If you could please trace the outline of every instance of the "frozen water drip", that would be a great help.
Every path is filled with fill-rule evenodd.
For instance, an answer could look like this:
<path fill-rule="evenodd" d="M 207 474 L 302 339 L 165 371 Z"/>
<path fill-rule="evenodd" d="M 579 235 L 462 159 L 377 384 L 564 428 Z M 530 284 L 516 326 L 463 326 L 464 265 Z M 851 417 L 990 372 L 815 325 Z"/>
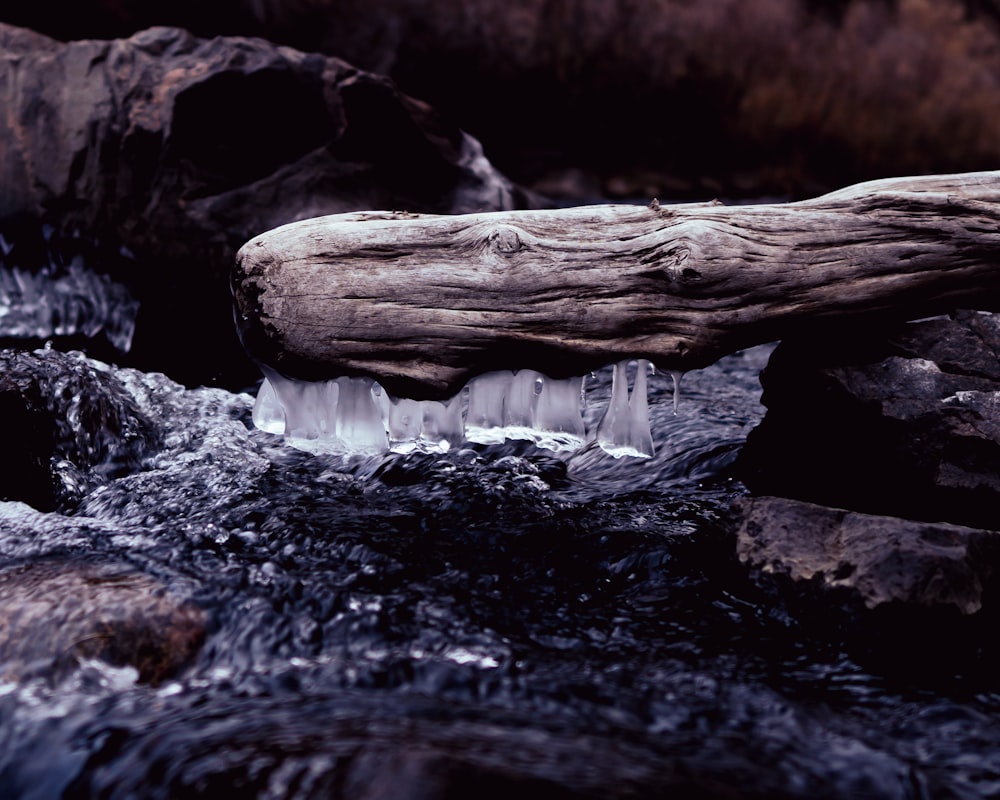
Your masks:
<path fill-rule="evenodd" d="M 522 439 L 532 441 L 536 438 L 534 429 L 537 404 L 541 388 L 541 374 L 534 370 L 524 369 L 514 373 L 504 399 L 504 418 L 505 438 L 510 439 Z"/>
<path fill-rule="evenodd" d="M 414 451 L 431 452 L 444 452 L 462 443 L 465 439 L 461 397 L 457 396 L 446 402 L 434 401 L 416 401 L 404 398 L 394 398 L 390 401 L 388 415 L 388 428 L 390 448 L 393 452 L 405 453 Z"/>
<path fill-rule="evenodd" d="M 268 369 L 253 408 L 254 425 L 265 432 L 284 435 L 292 446 L 314 452 L 369 454 L 383 452 L 445 452 L 466 442 L 497 444 L 510 439 L 525 439 L 552 451 L 577 451 L 589 440 L 584 418 L 586 401 L 584 376 L 554 380 L 533 369 L 487 373 L 472 380 L 461 393 L 447 402 L 389 398 L 372 379 L 343 377 L 327 381 L 307 382 L 288 379 Z M 598 445 L 617 458 L 625 456 L 648 458 L 654 454 L 647 405 L 648 361 L 639 360 L 630 394 L 628 377 L 629 361 L 614 365 L 610 405 L 589 438 L 596 437 Z"/>
<path fill-rule="evenodd" d="M 465 440 L 485 444 L 497 444 L 509 439 L 519 439 L 531 441 L 542 447 L 555 451 L 580 449 L 587 439 L 583 415 L 583 376 L 554 381 L 536 370 L 525 369 L 514 372 L 507 371 L 488 373 L 477 377 L 468 384 L 468 407 L 465 432 Z"/>
<path fill-rule="evenodd" d="M 269 370 L 254 405 L 253 419 L 256 426 L 267 432 L 281 432 L 293 446 L 313 452 L 336 452 L 373 453 L 384 452 L 389 446 L 382 412 L 373 390 L 377 385 L 369 378 L 340 377 L 334 380 L 314 382 L 292 380 Z"/>
<path fill-rule="evenodd" d="M 501 444 L 505 439 L 505 401 L 514 376 L 512 371 L 501 371 L 483 374 L 471 380 L 466 387 L 468 395 L 468 408 L 466 418 L 466 437 L 468 441 L 484 444 Z"/>
<path fill-rule="evenodd" d="M 681 381 L 685 373 L 683 371 L 675 370 L 671 370 L 669 373 L 671 377 L 673 389 L 672 402 L 672 409 L 675 416 L 678 414 L 679 407 L 680 389 Z"/>
<path fill-rule="evenodd" d="M 253 407 L 252 418 L 255 427 L 267 433 L 283 435 L 286 427 L 284 409 L 277 397 L 269 379 L 265 378 L 260 387 Z"/>
<path fill-rule="evenodd" d="M 586 443 L 586 431 L 583 416 L 585 402 L 584 377 L 580 376 L 561 380 L 555 380 L 544 377 L 540 377 L 541 385 L 536 404 L 534 426 L 536 443 L 541 447 L 556 451 L 580 449 Z"/>
<path fill-rule="evenodd" d="M 388 447 L 387 431 L 383 421 L 383 416 L 374 394 L 375 382 L 369 378 L 342 377 L 335 380 L 340 389 L 335 418 L 335 435 L 348 446 L 350 450 L 357 452 L 384 452 Z"/>
<path fill-rule="evenodd" d="M 648 458 L 654 455 L 647 405 L 647 376 L 650 364 L 646 359 L 636 361 L 636 369 L 631 396 L 628 387 L 628 362 L 624 361 L 614 364 L 611 399 L 607 410 L 598 425 L 597 441 L 601 448 L 616 458 L 627 456 Z"/>

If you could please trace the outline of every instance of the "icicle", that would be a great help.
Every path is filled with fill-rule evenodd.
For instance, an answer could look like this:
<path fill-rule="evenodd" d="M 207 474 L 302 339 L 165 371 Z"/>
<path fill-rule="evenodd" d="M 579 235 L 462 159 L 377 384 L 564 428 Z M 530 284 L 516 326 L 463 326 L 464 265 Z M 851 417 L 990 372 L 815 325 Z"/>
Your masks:
<path fill-rule="evenodd" d="M 441 451 L 446 451 L 451 448 L 459 445 L 465 440 L 461 396 L 457 395 L 447 402 L 425 401 L 421 404 L 423 412 L 421 438 Z"/>
<path fill-rule="evenodd" d="M 334 434 L 334 413 L 336 409 L 339 388 L 333 381 L 313 382 L 305 382 L 288 379 L 276 373 L 268 373 L 267 379 L 275 400 L 282 410 L 284 422 L 283 433 L 288 438 L 307 441 L 331 438 Z M 265 395 L 261 402 L 262 406 L 267 399 L 263 383 L 259 395 Z"/>
<path fill-rule="evenodd" d="M 490 444 L 510 439 L 526 439 L 548 449 L 559 451 L 578 449 L 586 442 L 584 376 L 554 381 L 535 370 L 487 373 L 470 381 L 463 393 L 446 402 L 390 398 L 372 379 L 345 377 L 320 382 L 292 381 L 268 369 L 253 408 L 253 422 L 260 430 L 284 435 L 290 445 L 314 452 L 342 453 L 409 452 L 445 452 L 467 441 Z M 649 363 L 639 360 L 633 386 L 629 393 L 628 361 L 614 365 L 611 403 L 597 426 L 596 437 L 600 446 L 614 456 L 651 457 L 653 452 L 646 399 Z M 463 405 L 468 412 L 463 420 Z"/>
<path fill-rule="evenodd" d="M 501 443 L 505 440 L 504 425 L 504 407 L 506 397 L 514 376 L 513 372 L 503 371 L 483 374 L 470 381 L 468 385 L 469 392 L 465 436 L 468 441 L 484 444 L 494 444 Z"/>
<path fill-rule="evenodd" d="M 391 398 L 388 414 L 388 434 L 390 449 L 396 452 L 405 453 L 416 449 L 422 423 L 422 410 L 420 401 L 403 398 Z"/>
<path fill-rule="evenodd" d="M 335 419 L 335 434 L 347 447 L 350 452 L 384 452 L 388 446 L 387 434 L 378 402 L 373 394 L 373 381 L 368 378 L 340 377 L 335 382 L 339 389 L 339 397 Z"/>
<path fill-rule="evenodd" d="M 631 399 L 628 392 L 627 362 L 615 363 L 612 380 L 612 392 L 609 407 L 598 425 L 597 440 L 602 449 L 617 458 L 625 456 L 651 457 L 654 452 L 649 424 L 646 394 L 648 361 L 639 359 Z"/>
<path fill-rule="evenodd" d="M 252 412 L 252 420 L 256 428 L 265 432 L 273 434 L 283 434 L 285 430 L 285 413 L 270 381 L 266 377 L 259 388 Z"/>
<path fill-rule="evenodd" d="M 649 361 L 644 359 L 638 359 L 635 379 L 629 401 L 630 411 L 630 443 L 639 456 L 652 457 L 655 453 L 650 426 L 648 407 L 648 377 L 651 365 Z"/>
<path fill-rule="evenodd" d="M 404 453 L 416 450 L 424 452 L 444 452 L 464 442 L 461 396 L 457 396 L 448 402 L 430 401 L 417 401 L 406 399 L 392 399 L 389 413 L 389 429 L 390 449 L 396 452 Z"/>
<path fill-rule="evenodd" d="M 584 378 L 580 376 L 562 380 L 543 379 L 535 410 L 535 439 L 538 446 L 557 451 L 578 449 L 583 446 L 586 440 L 586 432 L 582 414 L 584 399 Z"/>
<path fill-rule="evenodd" d="M 670 373 L 673 384 L 673 413 L 676 417 L 679 408 L 680 386 L 681 381 L 685 373 L 679 370 L 671 370 Z"/>
<path fill-rule="evenodd" d="M 535 370 L 523 369 L 514 374 L 506 395 L 504 405 L 505 438 L 535 440 L 535 414 L 538 402 L 538 397 L 541 386 L 542 375 Z"/>

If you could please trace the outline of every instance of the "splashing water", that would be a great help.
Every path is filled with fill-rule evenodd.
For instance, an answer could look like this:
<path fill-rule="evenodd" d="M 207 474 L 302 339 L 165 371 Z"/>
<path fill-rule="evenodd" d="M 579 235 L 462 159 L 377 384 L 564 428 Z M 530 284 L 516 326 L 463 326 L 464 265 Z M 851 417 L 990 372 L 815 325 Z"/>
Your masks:
<path fill-rule="evenodd" d="M 100 271 L 79 252 L 69 255 L 63 250 L 72 248 L 74 241 L 71 237 L 57 243 L 54 229 L 45 225 L 40 236 L 43 252 L 21 257 L 17 248 L 0 233 L 0 336 L 21 339 L 82 336 L 92 340 L 102 334 L 118 352 L 125 353 L 131 349 L 139 303 L 126 286 Z"/>

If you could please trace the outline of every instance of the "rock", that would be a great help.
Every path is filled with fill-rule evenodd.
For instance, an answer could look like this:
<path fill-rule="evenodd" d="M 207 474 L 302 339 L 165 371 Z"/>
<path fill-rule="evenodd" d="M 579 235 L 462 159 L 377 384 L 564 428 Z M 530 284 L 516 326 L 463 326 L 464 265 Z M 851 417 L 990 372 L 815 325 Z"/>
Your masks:
<path fill-rule="evenodd" d="M 632 2 L 521 0 L 381 0 L 369 2 L 330 0 L 227 0 L 222 7 L 172 0 L 82 0 L 70 9 L 58 0 L 40 0 L 9 4 L 1 13 L 8 20 L 66 37 L 120 35 L 155 23 L 185 26 L 202 34 L 251 33 L 307 50 L 327 52 L 395 78 L 405 91 L 434 103 L 482 140 L 492 160 L 517 180 L 557 185 L 576 168 L 597 178 L 567 190 L 642 196 L 796 194 L 800 197 L 876 176 L 990 169 L 1000 157 L 1000 143 L 993 134 L 1000 122 L 1000 10 L 995 2 L 904 0 L 749 0 Z"/>
<path fill-rule="evenodd" d="M 423 103 L 405 96 L 386 78 L 359 70 L 340 60 L 242 38 L 199 39 L 179 29 L 153 28 L 122 40 L 61 43 L 24 29 L 0 25 L 0 88 L 6 101 L 0 126 L 0 220 L 16 215 L 47 220 L 65 230 L 77 229 L 124 244 L 137 258 L 128 286 L 141 303 L 134 343 L 134 363 L 162 369 L 189 383 L 217 381 L 237 364 L 253 379 L 234 332 L 227 277 L 236 249 L 253 235 L 293 220 L 335 212 L 372 208 L 451 213 L 514 208 L 530 199 L 491 167 L 478 144 Z"/>
<path fill-rule="evenodd" d="M 776 497 L 738 498 L 732 505 L 738 516 L 737 552 L 741 562 L 767 573 L 820 584 L 823 588 L 848 590 L 870 609 L 892 602 L 925 607 L 952 607 L 964 614 L 972 614 L 982 609 L 985 589 L 1000 571 L 1000 534 L 996 532 L 942 523 L 921 522 L 864 514 Z"/>
<path fill-rule="evenodd" d="M 893 330 L 840 332 L 780 343 L 761 377 L 768 414 L 749 436 L 734 469 L 753 494 L 776 495 L 875 514 L 931 521 L 941 520 L 986 529 L 1000 529 L 1000 316 L 965 311 L 949 319 L 932 319 L 907 324 Z"/>
<path fill-rule="evenodd" d="M 58 560 L 5 566 L 0 571 L 0 679 L 13 680 L 32 675 L 59 676 L 83 659 L 99 659 L 116 666 L 131 666 L 137 670 L 139 680 L 156 683 L 173 675 L 195 657 L 205 637 L 206 615 L 199 607 L 172 594 L 158 581 L 122 564 Z"/>
<path fill-rule="evenodd" d="M 2 500 L 21 500 L 40 510 L 71 507 L 94 486 L 136 468 L 160 436 L 156 423 L 141 410 L 121 382 L 107 368 L 76 353 L 64 354 L 49 349 L 30 353 L 0 349 L 0 411 L 7 431 L 3 456 L 4 479 L 0 493 Z"/>
<path fill-rule="evenodd" d="M 866 514 L 775 497 L 739 498 L 731 505 L 735 519 L 738 555 L 759 587 L 771 596 L 774 607 L 791 616 L 800 635 L 840 650 L 869 669 L 908 681 L 992 681 L 1000 664 L 1000 647 L 994 633 L 1000 621 L 1000 532 L 937 522 L 926 522 Z"/>

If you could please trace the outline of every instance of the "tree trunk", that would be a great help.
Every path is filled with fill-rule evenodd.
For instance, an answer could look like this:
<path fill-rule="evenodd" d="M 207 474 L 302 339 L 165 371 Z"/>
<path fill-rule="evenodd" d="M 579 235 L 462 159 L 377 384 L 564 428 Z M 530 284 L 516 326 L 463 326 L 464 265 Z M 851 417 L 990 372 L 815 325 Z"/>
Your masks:
<path fill-rule="evenodd" d="M 999 171 L 872 181 L 799 203 L 727 206 L 716 203 L 672 206 L 603 205 L 565 209 L 437 216 L 375 211 L 329 216 L 294 223 L 255 237 L 239 251 L 233 283 L 239 328 L 247 350 L 262 363 L 292 378 L 323 379 L 346 374 L 370 374 L 397 396 L 440 399 L 454 394 L 469 378 L 489 370 L 533 368 L 559 379 L 628 357 L 648 358 L 665 370 L 703 367 L 730 351 L 777 339 L 823 320 L 867 317 L 894 321 L 945 312 L 957 307 L 1000 309 L 1000 175 Z"/>

